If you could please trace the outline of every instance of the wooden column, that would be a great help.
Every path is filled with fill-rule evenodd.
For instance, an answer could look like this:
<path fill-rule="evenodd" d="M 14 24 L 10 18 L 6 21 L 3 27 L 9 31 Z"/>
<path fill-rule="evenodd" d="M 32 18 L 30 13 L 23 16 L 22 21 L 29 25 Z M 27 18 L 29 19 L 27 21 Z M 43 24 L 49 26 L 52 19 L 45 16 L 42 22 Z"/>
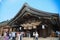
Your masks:
<path fill-rule="evenodd" d="M 0 28 L 0 36 L 1 34 L 1 26 Z"/>
<path fill-rule="evenodd" d="M 3 27 L 1 27 L 1 35 L 2 35 L 4 31 L 3 32 Z"/>

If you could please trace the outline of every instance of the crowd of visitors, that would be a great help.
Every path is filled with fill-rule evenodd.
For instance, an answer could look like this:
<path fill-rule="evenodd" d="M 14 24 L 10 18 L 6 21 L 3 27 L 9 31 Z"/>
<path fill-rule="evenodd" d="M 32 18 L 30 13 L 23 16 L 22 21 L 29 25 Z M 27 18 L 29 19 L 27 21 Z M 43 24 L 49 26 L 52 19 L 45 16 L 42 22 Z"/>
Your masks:
<path fill-rule="evenodd" d="M 2 36 L 0 35 L 1 38 L 3 36 L 5 38 L 2 40 L 22 40 L 25 35 L 25 33 L 23 32 L 18 32 L 12 31 L 14 32 L 4 32 L 2 35 Z M 38 40 L 38 33 L 36 32 L 34 33 L 33 34 L 34 38 L 37 40 Z M 26 34 L 26 36 L 30 38 L 31 36 L 30 37 L 30 33 L 29 30 Z"/>
<path fill-rule="evenodd" d="M 13 31 L 11 32 L 4 32 L 2 35 L 4 38 L 3 40 L 22 40 L 25 35 L 25 34 L 22 30 L 22 32 L 17 32 Z M 33 32 L 33 36 L 34 40 L 38 40 L 38 32 L 36 31 L 37 32 Z M 31 38 L 30 37 L 32 36 L 29 35 L 31 35 L 29 31 L 26 33 L 27 37 Z M 56 31 L 57 35 L 58 33 L 59 39 L 60 40 L 60 32 Z M 1 38 L 1 34 L 0 37 Z"/>

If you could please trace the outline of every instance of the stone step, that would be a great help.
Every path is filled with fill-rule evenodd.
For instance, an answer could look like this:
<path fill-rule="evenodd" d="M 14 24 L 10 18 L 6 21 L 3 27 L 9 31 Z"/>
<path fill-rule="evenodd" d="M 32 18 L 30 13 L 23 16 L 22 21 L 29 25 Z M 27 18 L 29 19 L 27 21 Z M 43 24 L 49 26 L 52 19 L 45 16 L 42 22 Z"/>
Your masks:
<path fill-rule="evenodd" d="M 49 37 L 45 38 L 38 38 L 38 40 L 58 40 L 58 38 L 52 37 Z M 32 38 L 24 37 L 23 40 L 34 40 L 36 39 Z"/>
<path fill-rule="evenodd" d="M 54 37 L 49 37 L 45 38 L 39 37 L 38 40 L 58 40 L 60 38 Z M 34 40 L 36 39 L 32 38 L 24 37 L 23 40 Z M 5 38 L 1 37 L 0 40 L 3 40 Z"/>

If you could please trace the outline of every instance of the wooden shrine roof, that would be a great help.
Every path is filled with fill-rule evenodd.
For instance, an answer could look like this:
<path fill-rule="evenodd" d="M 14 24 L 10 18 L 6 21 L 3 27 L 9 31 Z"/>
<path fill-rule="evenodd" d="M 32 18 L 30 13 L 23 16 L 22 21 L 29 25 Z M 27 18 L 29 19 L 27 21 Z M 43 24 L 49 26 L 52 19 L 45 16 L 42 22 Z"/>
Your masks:
<path fill-rule="evenodd" d="M 31 7 L 26 3 L 22 6 L 21 10 L 17 13 L 17 15 L 8 23 L 10 24 L 22 17 L 25 13 L 26 12 L 28 12 L 39 16 L 43 16 L 41 17 L 45 16 L 49 17 L 54 16 L 58 16 L 60 14 L 56 13 L 52 13 L 39 10 Z"/>

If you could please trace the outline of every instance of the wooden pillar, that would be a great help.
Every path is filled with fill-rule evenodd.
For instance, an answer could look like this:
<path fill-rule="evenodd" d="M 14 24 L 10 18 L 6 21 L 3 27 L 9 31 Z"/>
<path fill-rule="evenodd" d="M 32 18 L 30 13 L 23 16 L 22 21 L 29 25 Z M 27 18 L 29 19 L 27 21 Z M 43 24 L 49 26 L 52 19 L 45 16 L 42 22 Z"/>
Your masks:
<path fill-rule="evenodd" d="M 11 26 L 9 32 L 12 32 L 12 29 Z"/>
<path fill-rule="evenodd" d="M 44 38 L 47 37 L 47 30 L 45 29 L 41 30 L 43 31 L 42 34 L 42 35 Z"/>
<path fill-rule="evenodd" d="M 1 26 L 0 28 L 0 36 L 1 34 Z"/>
<path fill-rule="evenodd" d="M 4 31 L 3 32 L 3 27 L 1 27 L 1 35 L 2 35 Z"/>

